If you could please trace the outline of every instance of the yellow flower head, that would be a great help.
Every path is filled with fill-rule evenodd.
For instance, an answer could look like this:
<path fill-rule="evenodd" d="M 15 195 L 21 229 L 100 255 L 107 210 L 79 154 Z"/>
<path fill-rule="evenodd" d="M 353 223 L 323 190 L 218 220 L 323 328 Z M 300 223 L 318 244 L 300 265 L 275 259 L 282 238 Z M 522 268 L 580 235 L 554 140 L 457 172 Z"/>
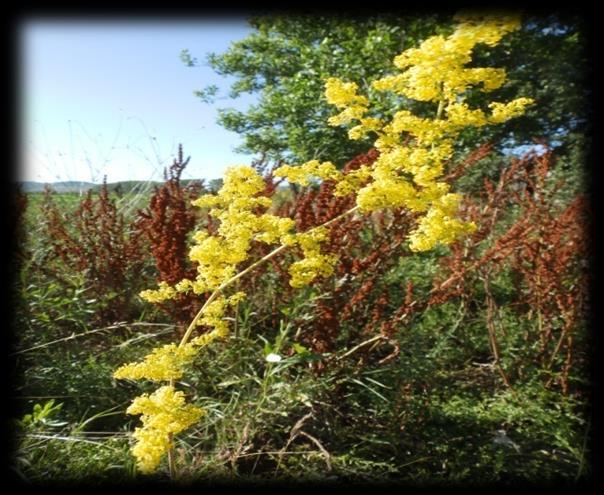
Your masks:
<path fill-rule="evenodd" d="M 127 410 L 127 414 L 140 414 L 144 426 L 136 428 L 133 437 L 138 441 L 131 451 L 137 459 L 138 469 L 144 473 L 150 473 L 156 470 L 163 456 L 171 448 L 170 439 L 171 435 L 177 434 L 199 421 L 204 413 L 202 409 L 185 403 L 184 394 L 170 386 L 163 386 L 151 395 L 145 394 L 136 398 Z"/>
<path fill-rule="evenodd" d="M 288 246 L 299 245 L 302 250 L 304 255 L 304 259 L 294 262 L 289 268 L 289 272 L 291 276 L 290 285 L 298 288 L 307 285 L 320 276 L 327 277 L 333 274 L 334 267 L 338 258 L 334 254 L 321 254 L 321 243 L 328 238 L 328 230 L 323 227 L 318 227 L 306 232 L 293 235 L 289 235 L 281 241 Z"/>
<path fill-rule="evenodd" d="M 142 362 L 123 365 L 114 372 L 114 378 L 121 379 L 141 380 L 146 379 L 154 381 L 165 381 L 178 379 L 182 376 L 184 367 L 191 362 L 197 352 L 194 346 L 190 344 L 180 347 L 175 344 L 169 344 L 155 349 L 145 357 Z"/>
<path fill-rule="evenodd" d="M 489 105 L 490 113 L 478 108 L 470 108 L 464 101 L 469 88 L 476 87 L 487 93 L 501 87 L 506 81 L 506 71 L 500 68 L 468 67 L 475 47 L 480 44 L 494 46 L 506 35 L 520 27 L 519 16 L 497 13 L 464 12 L 455 17 L 459 24 L 450 36 L 434 36 L 425 40 L 416 48 L 409 49 L 394 58 L 394 64 L 400 73 L 385 76 L 371 83 L 377 91 L 389 91 L 404 97 L 435 104 L 435 114 L 433 118 L 420 117 L 407 110 L 396 111 L 390 123 L 366 116 L 370 103 L 359 95 L 357 85 L 331 78 L 326 83 L 326 99 L 339 109 L 340 113 L 329 120 L 332 125 L 343 125 L 355 120 L 359 123 L 348 131 L 350 139 L 361 139 L 371 130 L 378 135 L 374 145 L 380 152 L 380 156 L 364 175 L 364 181 L 353 184 L 343 176 L 337 179 L 336 194 L 357 193 L 357 204 L 362 212 L 369 212 L 385 208 L 405 207 L 424 214 L 410 238 L 412 250 L 427 250 L 440 243 L 448 244 L 474 227 L 455 218 L 458 197 L 448 192 L 439 181 L 453 152 L 453 144 L 462 129 L 500 123 L 522 114 L 533 100 L 521 98 L 505 103 L 494 102 Z"/>
<path fill-rule="evenodd" d="M 294 167 L 288 165 L 284 165 L 274 170 L 273 175 L 277 177 L 281 177 L 285 178 L 290 182 L 299 184 L 305 186 L 309 185 L 311 177 L 316 177 L 325 180 L 339 180 L 342 175 L 331 162 L 326 162 L 322 163 L 317 160 L 312 160 L 299 166 Z"/>

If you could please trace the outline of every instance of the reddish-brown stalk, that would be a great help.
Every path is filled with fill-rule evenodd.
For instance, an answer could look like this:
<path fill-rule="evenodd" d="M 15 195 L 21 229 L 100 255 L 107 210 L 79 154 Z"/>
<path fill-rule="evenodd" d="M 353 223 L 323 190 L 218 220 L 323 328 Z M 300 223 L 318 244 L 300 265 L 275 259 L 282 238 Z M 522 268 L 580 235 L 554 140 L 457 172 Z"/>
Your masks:
<path fill-rule="evenodd" d="M 183 159 L 182 145 L 179 145 L 178 156 L 164 173 L 164 183 L 155 189 L 147 208 L 138 212 L 137 228 L 144 233 L 150 244 L 151 252 L 158 272 L 157 281 L 173 285 L 184 279 L 195 279 L 196 271 L 188 259 L 189 237 L 197 222 L 195 207 L 190 202 L 199 195 L 203 186 L 197 181 L 186 187 L 181 183 L 181 176 L 191 157 Z M 196 315 L 205 299 L 195 294 L 179 294 L 176 298 L 158 305 L 180 324 L 181 329 Z"/>

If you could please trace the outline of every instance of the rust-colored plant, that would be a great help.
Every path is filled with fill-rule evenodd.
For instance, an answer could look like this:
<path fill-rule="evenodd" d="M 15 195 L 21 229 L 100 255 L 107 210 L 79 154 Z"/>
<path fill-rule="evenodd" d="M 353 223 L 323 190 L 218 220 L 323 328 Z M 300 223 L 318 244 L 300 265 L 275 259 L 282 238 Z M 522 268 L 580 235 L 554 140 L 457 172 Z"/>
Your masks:
<path fill-rule="evenodd" d="M 17 187 L 12 193 L 12 211 L 10 229 L 11 241 L 11 254 L 16 257 L 17 263 L 28 256 L 25 250 L 25 230 L 24 219 L 28 206 L 28 196 L 22 191 L 20 187 Z"/>
<path fill-rule="evenodd" d="M 195 271 L 188 259 L 188 247 L 189 235 L 195 226 L 197 219 L 190 201 L 199 195 L 203 186 L 197 181 L 185 187 L 181 181 L 181 176 L 191 157 L 183 159 L 182 144 L 178 150 L 178 155 L 169 169 L 164 170 L 164 183 L 155 189 L 147 208 L 139 211 L 137 226 L 150 243 L 151 251 L 158 273 L 157 282 L 165 282 L 172 285 L 185 278 L 191 279 L 195 278 Z M 193 294 L 179 294 L 175 299 L 163 303 L 160 307 L 179 323 L 183 324 L 191 320 L 205 300 Z"/>
<path fill-rule="evenodd" d="M 451 245 L 451 255 L 441 259 L 442 275 L 435 281 L 427 306 L 431 306 L 461 295 L 477 297 L 477 286 L 482 286 L 484 291 L 486 327 L 495 366 L 507 386 L 512 388 L 511 370 L 503 370 L 502 356 L 506 351 L 499 342 L 498 327 L 495 323 L 498 307 L 492 292 L 492 283 L 495 275 L 508 270 L 514 280 L 516 300 L 508 303 L 521 315 L 535 322 L 534 329 L 525 331 L 524 339 L 528 350 L 538 341 L 537 351 L 532 363 L 547 373 L 547 386 L 557 383 L 565 394 L 569 391 L 569 374 L 573 359 L 573 339 L 585 315 L 588 280 L 586 260 L 590 253 L 586 239 L 588 205 L 585 197 L 579 194 L 567 205 L 559 204 L 557 193 L 563 183 L 552 184 L 549 175 L 554 159 L 551 150 L 539 155 L 532 154 L 515 160 L 502 171 L 496 183 L 485 179 L 483 199 L 466 199 L 466 215 L 478 225 L 478 230 L 464 241 Z M 529 363 L 518 361 L 513 368 L 515 375 L 521 374 Z M 417 310 L 425 305 L 417 304 Z"/>
<path fill-rule="evenodd" d="M 42 205 L 43 230 L 50 248 L 46 257 L 42 264 L 46 272 L 56 278 L 61 278 L 61 268 L 53 269 L 58 259 L 72 270 L 82 274 L 87 286 L 94 296 L 106 303 L 99 310 L 97 317 L 106 322 L 124 320 L 133 317 L 131 304 L 132 288 L 140 285 L 140 277 L 144 264 L 144 248 L 140 234 L 131 223 L 127 222 L 118 210 L 115 200 L 110 197 L 105 178 L 97 195 L 89 190 L 74 212 L 73 217 L 69 217 L 59 209 L 53 199 L 51 189 L 46 189 Z"/>
<path fill-rule="evenodd" d="M 580 195 L 567 205 L 560 204 L 557 192 L 561 186 L 548 179 L 554 158 L 549 151 L 540 155 L 530 155 L 511 161 L 494 180 L 485 179 L 483 193 L 465 199 L 463 207 L 465 219 L 475 222 L 478 229 L 464 240 L 450 245 L 448 253 L 440 258 L 440 269 L 427 292 L 417 292 L 411 279 L 403 279 L 396 284 L 385 282 L 385 276 L 403 259 L 413 254 L 402 244 L 414 224 L 413 213 L 396 209 L 362 218 L 351 216 L 330 225 L 325 251 L 339 254 L 335 281 L 313 282 L 315 303 L 296 324 L 298 338 L 316 352 L 332 352 L 339 348 L 352 348 L 360 366 L 368 362 L 384 364 L 397 357 L 400 350 L 396 334 L 429 308 L 457 300 L 462 304 L 483 300 L 482 315 L 486 340 L 491 351 L 494 369 L 506 386 L 513 389 L 513 381 L 527 369 L 535 366 L 548 372 L 547 385 L 558 384 L 564 392 L 568 392 L 568 379 L 573 361 L 574 335 L 585 313 L 587 282 L 585 259 L 588 253 L 585 231 L 588 202 Z M 319 186 L 303 189 L 281 204 L 277 214 L 294 218 L 298 229 L 308 229 L 336 217 L 352 205 L 350 197 L 333 197 L 333 182 L 324 180 Z M 513 366 L 503 364 L 509 361 L 509 353 L 501 341 L 500 308 L 492 289 L 493 279 L 507 270 L 516 283 L 516 299 L 507 303 L 525 322 L 535 322 L 535 329 L 525 332 L 526 349 L 531 349 L 534 342 L 539 342 L 537 353 L 530 358 L 523 354 Z M 492 152 L 493 146 L 485 143 L 457 166 L 451 166 L 446 179 L 451 182 L 461 178 L 477 163 Z M 281 305 L 292 296 L 283 267 L 285 253 L 271 259 L 272 274 L 283 289 L 279 299 Z M 347 163 L 344 173 L 377 159 L 377 152 L 373 150 Z M 241 283 L 256 287 L 260 286 L 269 269 L 267 264 Z M 279 319 L 274 300 L 267 310 L 267 318 Z M 266 187 L 272 193 L 277 189 L 273 182 Z"/>

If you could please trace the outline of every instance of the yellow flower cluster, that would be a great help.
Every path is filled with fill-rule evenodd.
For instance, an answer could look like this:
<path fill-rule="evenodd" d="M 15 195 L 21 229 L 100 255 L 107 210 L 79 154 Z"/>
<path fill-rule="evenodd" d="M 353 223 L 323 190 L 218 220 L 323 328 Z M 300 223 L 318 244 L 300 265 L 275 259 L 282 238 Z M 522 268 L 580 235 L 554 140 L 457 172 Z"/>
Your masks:
<path fill-rule="evenodd" d="M 164 281 L 161 281 L 158 285 L 158 289 L 152 290 L 145 290 L 140 293 L 141 298 L 142 298 L 149 302 L 154 303 L 158 303 L 170 299 L 174 298 L 176 295 L 176 290 Z"/>
<path fill-rule="evenodd" d="M 321 163 L 317 160 L 312 160 L 299 166 L 293 167 L 288 165 L 284 165 L 274 170 L 272 174 L 276 177 L 282 177 L 293 183 L 297 183 L 304 186 L 308 186 L 310 182 L 310 177 L 316 177 L 325 180 L 340 180 L 342 175 L 331 162 L 327 162 Z"/>
<path fill-rule="evenodd" d="M 197 337 L 181 346 L 174 344 L 168 344 L 155 349 L 144 358 L 142 362 L 126 364 L 117 369 L 113 374 L 114 378 L 119 379 L 162 381 L 176 380 L 182 377 L 185 367 L 190 364 L 198 352 L 200 348 L 219 338 L 225 337 L 226 333 L 224 328 L 217 324 L 217 328 L 207 333 Z M 212 317 L 207 317 L 209 322 L 213 322 Z"/>
<path fill-rule="evenodd" d="M 327 277 L 333 274 L 334 266 L 338 259 L 336 255 L 328 254 L 321 254 L 321 242 L 327 238 L 328 232 L 325 228 L 318 227 L 307 232 L 285 236 L 282 240 L 283 244 L 290 246 L 297 245 L 302 249 L 304 255 L 303 259 L 292 263 L 289 268 L 289 272 L 291 276 L 290 285 L 297 288 L 307 285 L 319 276 Z"/>
<path fill-rule="evenodd" d="M 490 68 L 468 68 L 464 66 L 471 61 L 472 51 L 476 44 L 484 43 L 490 46 L 496 45 L 504 35 L 519 28 L 521 23 L 517 16 L 501 15 L 462 14 L 457 16 L 458 25 L 454 33 L 449 37 L 435 36 L 424 41 L 418 48 L 407 50 L 394 59 L 394 64 L 399 70 L 407 69 L 402 74 L 386 77 L 374 83 L 375 88 L 381 90 L 389 90 L 416 100 L 439 102 L 443 100 L 453 101 L 457 96 L 464 93 L 470 85 L 483 84 L 484 91 L 490 91 L 501 86 L 505 80 L 505 70 Z"/>
<path fill-rule="evenodd" d="M 364 169 L 349 179 L 332 174 L 329 178 L 339 181 L 336 187 L 336 194 L 357 193 L 357 204 L 362 213 L 384 208 L 405 207 L 423 214 L 410 238 L 410 248 L 415 251 L 429 250 L 439 243 L 448 244 L 464 233 L 473 231 L 476 225 L 456 219 L 460 197 L 449 192 L 449 186 L 438 179 L 443 175 L 445 165 L 453 153 L 453 144 L 461 129 L 470 126 L 478 127 L 502 122 L 522 114 L 533 101 L 523 97 L 506 103 L 490 102 L 490 115 L 479 109 L 472 109 L 463 101 L 468 87 L 479 85 L 486 93 L 504 85 L 506 75 L 503 69 L 465 67 L 471 61 L 473 48 L 480 42 L 492 46 L 498 43 L 503 36 L 519 27 L 520 23 L 516 16 L 464 14 L 457 17 L 459 24 L 451 37 L 435 36 L 424 41 L 418 48 L 410 49 L 395 57 L 394 64 L 403 73 L 384 77 L 372 83 L 373 88 L 379 91 L 390 91 L 404 97 L 437 104 L 435 118 L 422 118 L 406 110 L 397 111 L 389 123 L 365 115 L 369 109 L 367 100 L 357 94 L 357 86 L 330 78 L 325 83 L 327 100 L 343 111 L 329 122 L 336 125 L 356 120 L 360 123 L 349 130 L 349 136 L 356 140 L 371 132 L 377 135 L 375 146 L 380 152 L 380 156 L 370 169 Z M 304 179 L 303 171 L 312 172 L 302 165 L 299 176 L 291 172 L 287 174 L 288 179 L 302 184 Z"/>
<path fill-rule="evenodd" d="M 290 182 L 305 186 L 309 186 L 311 178 L 315 177 L 324 180 L 332 180 L 337 182 L 333 195 L 342 196 L 355 192 L 371 178 L 371 169 L 365 165 L 362 166 L 358 169 L 345 174 L 337 170 L 331 162 L 325 162 L 321 163 L 317 160 L 312 160 L 299 166 L 295 166 L 284 165 L 274 170 L 272 174 L 276 177 L 281 177 L 286 179 Z"/>
<path fill-rule="evenodd" d="M 368 108 L 369 103 L 367 97 L 357 94 L 358 87 L 356 83 L 352 82 L 345 83 L 336 78 L 329 78 L 326 82 L 326 88 L 325 93 L 328 100 L 338 108 L 343 110 L 340 114 L 330 117 L 328 121 L 329 125 L 340 125 L 348 123 L 354 119 L 361 119 Z"/>
<path fill-rule="evenodd" d="M 519 98 L 507 103 L 493 102 L 488 105 L 492 111 L 488 121 L 495 124 L 504 122 L 514 117 L 522 115 L 525 111 L 526 107 L 532 104 L 533 100 L 529 98 Z"/>
<path fill-rule="evenodd" d="M 169 344 L 155 349 L 139 363 L 132 363 L 124 365 L 117 369 L 113 374 L 114 378 L 137 380 L 148 379 L 154 381 L 162 381 L 178 379 L 183 375 L 183 367 L 193 359 L 196 353 L 194 346 L 189 343 L 179 348 L 176 344 Z"/>
<path fill-rule="evenodd" d="M 418 228 L 409 235 L 410 249 L 414 251 L 424 251 L 429 250 L 439 243 L 449 244 L 456 240 L 459 236 L 465 233 L 474 231 L 476 227 L 474 223 L 464 223 L 455 217 L 461 197 L 456 194 L 445 194 L 434 201 L 426 215 L 420 218 Z"/>
<path fill-rule="evenodd" d="M 210 333 L 215 333 L 217 337 L 224 338 L 228 336 L 229 328 L 224 316 L 227 307 L 236 305 L 240 301 L 245 298 L 245 293 L 241 291 L 229 297 L 228 298 L 220 295 L 216 297 L 213 301 L 206 305 L 197 324 L 203 326 L 207 326 L 215 329 Z"/>
<path fill-rule="evenodd" d="M 357 169 L 342 175 L 341 179 L 337 183 L 334 192 L 334 196 L 344 196 L 355 193 L 371 179 L 372 175 L 372 169 L 366 165 L 362 165 Z"/>
<path fill-rule="evenodd" d="M 197 276 L 195 280 L 184 280 L 172 287 L 160 282 L 158 289 L 144 291 L 139 295 L 150 302 L 158 302 L 172 298 L 179 292 L 193 291 L 196 295 L 214 291 L 236 274 L 238 265 L 246 259 L 253 240 L 268 243 L 273 243 L 292 230 L 294 224 L 293 220 L 268 214 L 258 214 L 257 209 L 270 207 L 272 203 L 270 198 L 257 195 L 264 189 L 264 180 L 251 166 L 235 166 L 228 169 L 225 174 L 223 186 L 216 195 L 208 194 L 202 196 L 193 202 L 196 207 L 210 207 L 210 215 L 220 221 L 218 235 L 212 236 L 203 231 L 196 232 L 193 238 L 195 243 L 189 254 L 189 258 L 197 264 Z"/>
<path fill-rule="evenodd" d="M 185 403 L 184 394 L 170 386 L 162 386 L 150 396 L 146 394 L 136 397 L 126 412 L 133 415 L 140 414 L 144 427 L 137 427 L 133 435 L 137 442 L 132 451 L 137 460 L 139 470 L 144 473 L 150 473 L 155 471 L 161 460 L 171 447 L 171 437 L 199 421 L 204 413 L 202 409 Z"/>
<path fill-rule="evenodd" d="M 201 293 L 215 290 L 236 274 L 237 266 L 247 258 L 253 240 L 271 244 L 293 229 L 294 223 L 293 219 L 278 217 L 267 213 L 259 214 L 255 212 L 260 208 L 269 208 L 272 202 L 270 198 L 257 196 L 265 187 L 264 181 L 254 168 L 247 166 L 230 167 L 225 174 L 223 186 L 216 195 L 204 195 L 192 203 L 200 207 L 212 207 L 209 214 L 220 221 L 218 236 L 209 236 L 203 232 L 198 232 L 194 238 L 195 243 L 188 257 L 198 265 L 197 279 L 191 284 L 195 293 Z"/>
<path fill-rule="evenodd" d="M 256 213 L 257 209 L 269 207 L 272 203 L 269 198 L 256 196 L 264 189 L 264 180 L 252 167 L 240 166 L 227 169 L 223 186 L 216 195 L 205 195 L 192 203 L 201 207 L 211 207 L 210 214 L 221 222 L 217 236 L 210 236 L 203 232 L 197 232 L 194 237 L 195 244 L 190 252 L 190 259 L 198 265 L 198 275 L 195 281 L 185 280 L 175 286 L 175 291 L 190 290 L 199 293 L 215 290 L 236 274 L 237 266 L 247 258 L 253 240 L 270 244 L 278 241 L 285 245 L 300 245 L 305 258 L 292 264 L 289 271 L 292 276 L 290 284 L 295 287 L 305 285 L 319 276 L 329 276 L 333 271 L 336 256 L 320 254 L 320 243 L 326 236 L 326 231 L 317 229 L 301 234 L 291 234 L 295 223 L 292 219 L 275 216 L 267 213 L 261 214 Z M 343 176 L 331 162 L 313 160 L 299 167 L 282 166 L 274 172 L 275 176 L 288 177 L 305 185 L 309 184 L 310 177 L 314 176 L 324 180 L 331 179 L 338 180 Z M 221 319 L 227 301 L 219 296 L 205 311 L 200 323 L 212 326 L 216 329 L 226 329 L 226 323 Z M 234 304 L 232 295 L 227 304 Z"/>

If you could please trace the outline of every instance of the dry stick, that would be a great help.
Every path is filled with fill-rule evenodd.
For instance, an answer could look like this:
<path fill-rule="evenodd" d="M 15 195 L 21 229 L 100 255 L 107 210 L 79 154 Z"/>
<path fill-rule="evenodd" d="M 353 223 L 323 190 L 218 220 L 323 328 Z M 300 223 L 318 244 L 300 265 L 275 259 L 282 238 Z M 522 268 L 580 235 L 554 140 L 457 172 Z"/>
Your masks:
<path fill-rule="evenodd" d="M 12 353 L 11 356 L 25 353 L 52 345 L 61 342 L 75 339 L 99 332 L 113 329 L 126 328 L 132 326 L 152 326 L 175 327 L 175 325 L 168 324 L 164 324 L 140 322 L 136 322 L 132 323 L 122 323 L 101 328 L 77 334 L 74 333 L 67 337 L 59 339 L 22 350 Z"/>
<path fill-rule="evenodd" d="M 565 324 L 554 350 L 551 355 L 548 363 L 546 369 L 551 370 L 552 367 L 554 363 L 555 359 L 561 348 L 564 339 L 567 335 L 569 327 L 567 324 Z"/>
<path fill-rule="evenodd" d="M 312 442 L 316 444 L 324 456 L 328 470 L 328 471 L 332 471 L 331 460 L 331 456 L 330 454 L 321 443 L 319 440 L 307 433 L 303 431 L 300 431 L 299 434 L 305 436 L 311 440 Z"/>
<path fill-rule="evenodd" d="M 491 347 L 496 366 L 506 386 L 513 392 L 513 388 L 501 364 L 498 343 L 496 337 L 496 333 L 493 319 L 495 310 L 495 303 L 489 287 L 488 276 L 485 276 L 484 281 L 484 285 L 486 294 L 487 306 L 487 318 L 486 323 Z"/>
<path fill-rule="evenodd" d="M 542 363 L 544 362 L 546 358 L 545 356 L 547 345 L 549 342 L 549 331 L 544 334 L 543 329 L 543 321 L 541 307 L 542 307 L 540 289 L 540 278 L 538 272 L 537 273 L 535 284 L 537 295 L 536 307 L 537 317 L 537 325 L 539 337 L 541 341 L 541 347 L 542 347 L 540 352 L 543 356 Z M 550 366 L 551 368 L 551 361 Z"/>
<path fill-rule="evenodd" d="M 174 480 L 176 475 L 176 469 L 174 457 L 174 450 L 172 446 L 173 434 L 169 432 L 168 439 L 170 447 L 168 451 L 168 459 L 169 475 L 171 480 Z M 172 379 L 171 381 L 171 386 L 173 386 Z"/>
<path fill-rule="evenodd" d="M 307 454 L 316 453 L 316 450 L 310 450 L 306 451 L 289 451 L 284 452 L 280 451 L 269 451 L 259 452 L 247 453 L 239 455 L 238 458 L 266 455 L 303 455 Z"/>
<path fill-rule="evenodd" d="M 348 356 L 355 352 L 359 349 L 377 340 L 383 339 L 387 339 L 388 338 L 382 335 L 377 335 L 359 344 L 337 358 L 335 359 L 339 360 L 343 359 Z"/>
<path fill-rule="evenodd" d="M 240 455 L 244 450 L 244 445 L 248 440 L 249 434 L 249 430 L 250 422 L 248 421 L 245 425 L 243 429 L 242 435 L 240 439 L 236 448 L 231 456 L 231 465 L 233 470 L 236 471 L 237 469 L 237 460 L 240 456 Z"/>
<path fill-rule="evenodd" d="M 561 381 L 562 391 L 564 395 L 568 395 L 568 388 L 569 386 L 568 381 L 569 377 L 570 369 L 572 365 L 572 357 L 573 359 L 572 350 L 573 338 L 570 334 L 567 338 L 566 357 L 562 371 Z"/>
<path fill-rule="evenodd" d="M 302 427 L 307 420 L 314 416 L 313 415 L 312 411 L 305 415 L 299 420 L 295 423 L 290 432 L 289 438 L 287 442 L 280 452 L 274 474 L 276 476 L 280 467 L 282 460 L 282 453 L 286 453 L 287 449 L 292 442 L 298 435 Z"/>
<path fill-rule="evenodd" d="M 565 324 L 554 350 L 551 355 L 548 363 L 546 369 L 551 370 L 556 358 L 558 354 L 561 349 L 564 339 L 569 337 L 570 326 L 567 321 Z M 550 387 L 554 379 L 554 376 L 550 376 L 548 380 L 545 385 L 546 389 Z"/>
<path fill-rule="evenodd" d="M 99 442 L 85 439 L 55 435 L 30 434 L 28 434 L 27 437 L 47 440 L 58 440 L 65 441 L 86 443 L 95 445 L 115 450 L 115 448 Z"/>

